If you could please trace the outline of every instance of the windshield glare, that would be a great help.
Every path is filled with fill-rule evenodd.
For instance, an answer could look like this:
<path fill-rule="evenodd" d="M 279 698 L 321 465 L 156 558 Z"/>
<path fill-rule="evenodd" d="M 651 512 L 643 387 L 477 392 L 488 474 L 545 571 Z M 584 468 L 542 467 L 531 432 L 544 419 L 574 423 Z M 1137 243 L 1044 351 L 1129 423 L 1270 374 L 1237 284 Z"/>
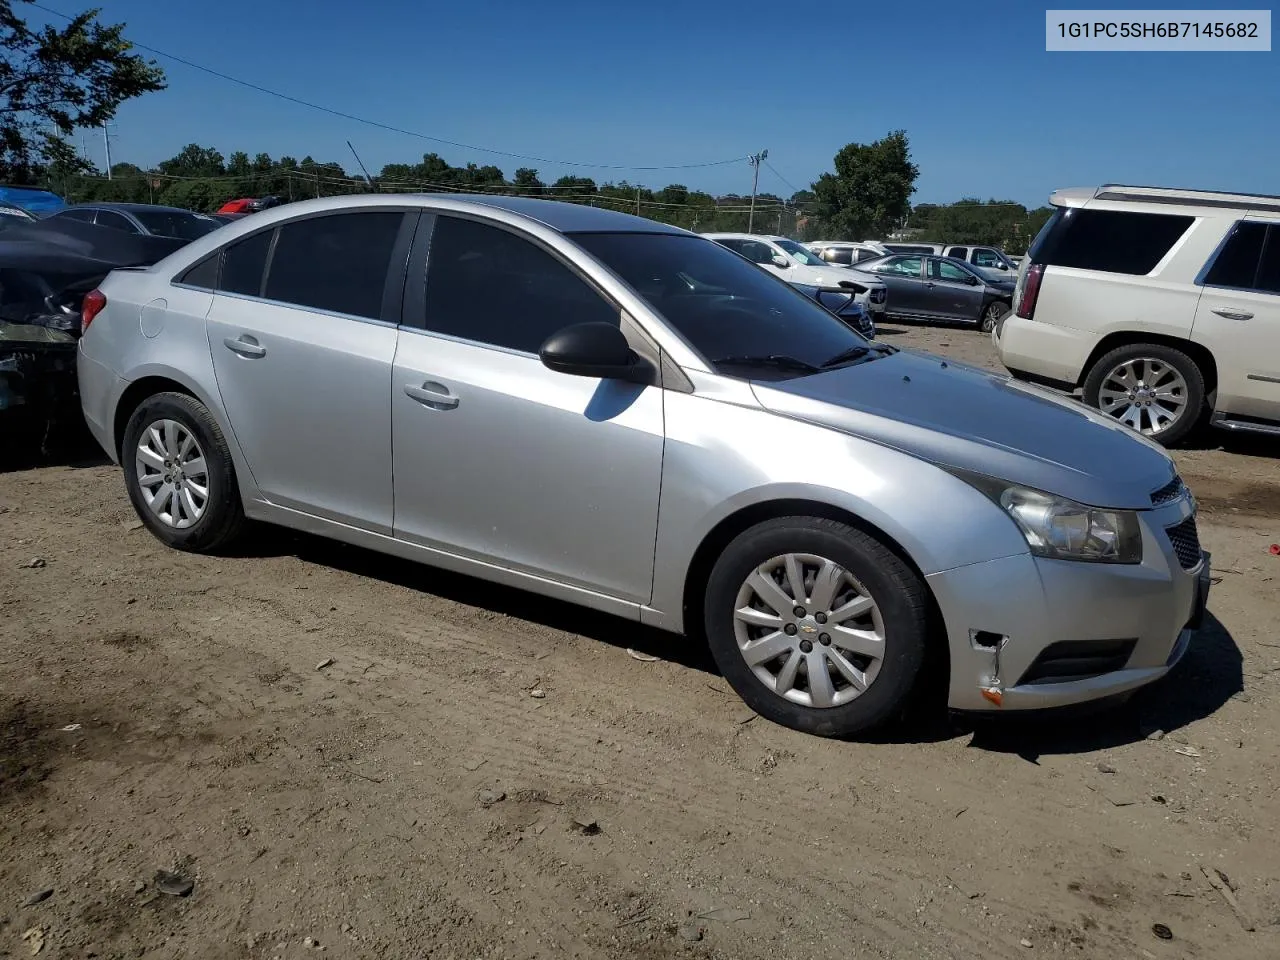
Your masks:
<path fill-rule="evenodd" d="M 786 239 L 774 241 L 775 245 L 785 251 L 791 258 L 804 265 L 815 266 L 831 266 L 808 249 L 793 241 Z"/>
<path fill-rule="evenodd" d="M 868 344 L 859 334 L 792 286 L 716 243 L 696 236 L 634 233 L 593 233 L 572 235 L 575 242 L 615 272 L 708 362 L 719 358 L 789 356 L 816 367 L 851 348 Z M 797 375 L 797 371 L 715 365 L 718 372 L 761 379 L 778 379 Z"/>
<path fill-rule="evenodd" d="M 220 221 L 210 217 L 198 214 L 173 211 L 145 211 L 133 210 L 133 216 L 153 235 L 189 240 L 196 240 L 222 225 Z"/>

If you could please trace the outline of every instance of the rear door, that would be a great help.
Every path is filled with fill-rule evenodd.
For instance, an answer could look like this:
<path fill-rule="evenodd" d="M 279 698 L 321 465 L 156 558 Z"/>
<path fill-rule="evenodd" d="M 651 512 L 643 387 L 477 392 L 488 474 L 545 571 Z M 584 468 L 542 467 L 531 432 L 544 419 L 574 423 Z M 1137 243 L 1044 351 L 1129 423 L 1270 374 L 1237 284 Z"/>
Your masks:
<path fill-rule="evenodd" d="M 1208 348 L 1215 358 L 1219 382 L 1215 409 L 1234 415 L 1280 422 L 1280 223 L 1251 219 L 1235 224 L 1212 264 L 1207 267 L 1191 338 Z"/>
<path fill-rule="evenodd" d="M 664 440 L 662 388 L 556 373 L 541 364 L 537 352 L 547 337 L 569 324 L 594 321 L 621 325 L 639 351 L 642 347 L 621 310 L 559 256 L 525 234 L 491 222 L 440 215 L 429 238 L 416 244 L 406 285 L 404 325 L 394 369 L 392 402 L 396 537 L 640 604 L 650 599 Z"/>
<path fill-rule="evenodd" d="M 418 214 L 377 208 L 305 217 L 263 230 L 224 249 L 218 289 L 206 323 L 220 394 L 233 431 L 261 493 L 274 504 L 388 534 L 392 523 L 390 387 L 405 258 Z"/>
<path fill-rule="evenodd" d="M 887 290 L 886 313 L 916 315 L 928 312 L 922 276 L 924 258 L 917 255 L 903 255 L 890 258 L 872 271 L 885 283 Z"/>
<path fill-rule="evenodd" d="M 975 322 L 981 313 L 985 291 L 984 286 L 971 274 L 957 265 L 937 258 L 929 258 L 927 265 L 927 278 L 924 285 L 926 310 L 933 316 L 958 321 Z"/>

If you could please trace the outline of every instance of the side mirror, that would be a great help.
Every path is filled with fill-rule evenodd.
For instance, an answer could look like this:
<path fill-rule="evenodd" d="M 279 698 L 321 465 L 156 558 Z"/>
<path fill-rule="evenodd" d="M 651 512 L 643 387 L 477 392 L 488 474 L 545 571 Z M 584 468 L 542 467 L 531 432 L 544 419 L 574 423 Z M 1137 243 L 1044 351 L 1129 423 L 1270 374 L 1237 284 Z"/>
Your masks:
<path fill-rule="evenodd" d="M 648 385 L 653 383 L 654 369 L 648 362 L 634 353 L 619 327 L 603 322 L 588 322 L 568 326 L 551 335 L 542 345 L 539 352 L 540 361 L 548 368 L 562 374 L 605 379 L 615 379 Z"/>
<path fill-rule="evenodd" d="M 968 275 L 965 281 L 967 285 L 976 285 L 980 282 L 978 278 L 972 275 Z"/>
<path fill-rule="evenodd" d="M 773 254 L 770 261 L 775 266 L 781 268 L 787 268 L 790 266 L 790 262 L 783 256 L 779 254 Z"/>

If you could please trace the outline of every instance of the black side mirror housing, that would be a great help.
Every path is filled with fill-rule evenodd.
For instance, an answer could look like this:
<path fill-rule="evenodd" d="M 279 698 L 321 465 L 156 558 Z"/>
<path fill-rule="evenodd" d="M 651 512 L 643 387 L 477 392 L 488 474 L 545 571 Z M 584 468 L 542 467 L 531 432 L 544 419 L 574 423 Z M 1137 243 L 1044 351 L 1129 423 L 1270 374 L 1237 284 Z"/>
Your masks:
<path fill-rule="evenodd" d="M 553 334 L 542 344 L 539 353 L 540 360 L 547 368 L 562 374 L 604 379 L 614 379 L 647 385 L 653 384 L 655 371 L 652 365 L 633 351 L 620 327 L 604 322 L 588 322 L 567 326 Z"/>

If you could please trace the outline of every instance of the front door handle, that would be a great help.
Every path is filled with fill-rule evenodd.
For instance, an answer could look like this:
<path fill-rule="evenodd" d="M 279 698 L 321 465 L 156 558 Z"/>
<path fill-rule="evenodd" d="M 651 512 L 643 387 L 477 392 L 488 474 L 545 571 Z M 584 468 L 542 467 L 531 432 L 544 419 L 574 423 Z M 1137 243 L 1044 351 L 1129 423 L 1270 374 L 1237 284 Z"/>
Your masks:
<path fill-rule="evenodd" d="M 459 403 L 459 398 L 451 394 L 446 386 L 437 382 L 428 381 L 421 384 L 407 384 L 404 388 L 406 395 L 432 409 L 445 410 L 456 408 Z"/>
<path fill-rule="evenodd" d="M 1212 309 L 1213 314 L 1229 319 L 1243 321 L 1253 318 L 1253 313 L 1245 311 L 1235 310 L 1227 308 Z"/>
<path fill-rule="evenodd" d="M 224 338 L 224 345 L 230 350 L 242 356 L 250 358 L 259 358 L 265 356 L 266 348 L 260 345 L 253 337 L 243 334 L 237 338 Z"/>

